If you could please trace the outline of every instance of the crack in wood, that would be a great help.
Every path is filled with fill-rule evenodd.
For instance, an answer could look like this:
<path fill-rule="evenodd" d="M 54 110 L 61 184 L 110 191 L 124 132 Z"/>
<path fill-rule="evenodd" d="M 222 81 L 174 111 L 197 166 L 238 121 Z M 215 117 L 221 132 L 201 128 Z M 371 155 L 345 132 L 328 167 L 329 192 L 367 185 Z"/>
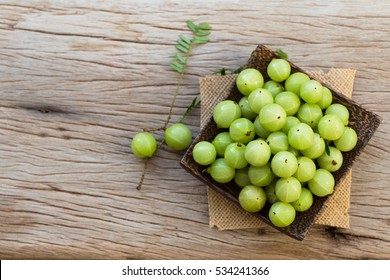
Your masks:
<path fill-rule="evenodd" d="M 30 111 L 38 112 L 44 114 L 74 114 L 76 113 L 66 110 L 54 105 L 32 105 L 28 104 L 28 105 L 23 104 L 15 107 L 25 110 Z"/>

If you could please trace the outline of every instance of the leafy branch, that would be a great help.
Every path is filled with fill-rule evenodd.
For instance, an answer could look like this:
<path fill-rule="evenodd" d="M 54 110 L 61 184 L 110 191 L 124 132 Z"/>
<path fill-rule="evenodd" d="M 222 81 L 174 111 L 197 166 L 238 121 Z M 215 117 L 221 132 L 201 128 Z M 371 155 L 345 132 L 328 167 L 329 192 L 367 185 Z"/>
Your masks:
<path fill-rule="evenodd" d="M 190 52 L 193 46 L 195 45 L 207 43 L 209 40 L 208 36 L 210 35 L 210 31 L 211 27 L 208 23 L 204 22 L 199 24 L 200 25 L 196 25 L 191 21 L 187 21 L 187 27 L 191 30 L 194 38 L 190 39 L 185 36 L 181 34 L 177 40 L 176 48 L 179 52 L 174 53 L 174 57 L 177 59 L 173 59 L 170 63 L 171 68 L 181 74 L 184 74 L 185 70 L 185 66 L 187 65 L 187 60 L 190 55 Z"/>
<path fill-rule="evenodd" d="M 211 26 L 207 22 L 203 22 L 197 25 L 189 20 L 187 23 L 187 27 L 191 30 L 193 34 L 193 38 L 191 39 L 181 34 L 177 40 L 177 45 L 175 46 L 178 52 L 174 53 L 174 59 L 170 63 L 171 68 L 180 74 L 178 83 L 177 84 L 175 94 L 174 94 L 168 117 L 164 125 L 165 129 L 167 125 L 168 125 L 172 115 L 172 111 L 182 83 L 185 73 L 186 68 L 191 51 L 194 46 L 207 43 L 209 40 L 208 36 L 210 35 Z M 193 101 L 180 121 L 182 121 L 195 106 L 190 107 L 196 101 Z"/>
<path fill-rule="evenodd" d="M 175 47 L 177 51 L 173 54 L 173 58 L 170 62 L 170 67 L 179 74 L 178 82 L 172 100 L 167 118 L 162 126 L 157 128 L 149 129 L 142 129 L 147 132 L 163 130 L 167 129 L 172 117 L 173 110 L 176 100 L 181 88 L 189 58 L 192 50 L 196 45 L 200 45 L 209 42 L 209 37 L 211 28 L 210 24 L 206 22 L 202 22 L 198 24 L 196 24 L 190 20 L 186 22 L 188 28 L 192 33 L 192 38 L 188 38 L 188 37 L 182 34 L 179 35 Z M 179 121 L 182 122 L 185 117 L 200 103 L 200 99 L 197 97 L 192 100 L 192 101 L 183 115 Z M 143 172 L 140 179 L 137 189 L 140 190 L 144 180 L 147 169 L 149 158 L 145 160 Z M 163 138 L 159 143 L 156 151 L 161 147 L 164 142 Z"/>
<path fill-rule="evenodd" d="M 209 40 L 208 36 L 209 36 L 211 32 L 211 28 L 210 24 L 206 22 L 202 22 L 197 25 L 190 20 L 186 22 L 187 26 L 193 35 L 191 39 L 186 36 L 181 34 L 178 36 L 177 43 L 175 47 L 177 51 L 173 54 L 173 58 L 170 63 L 170 66 L 172 69 L 180 74 L 174 95 L 173 97 L 168 116 L 165 122 L 161 127 L 152 129 L 144 129 L 144 131 L 152 131 L 165 130 L 167 127 L 172 117 L 173 109 L 181 86 L 185 75 L 186 66 L 187 66 L 191 51 L 194 46 L 207 43 Z M 187 109 L 186 113 L 182 117 L 180 122 L 186 117 L 191 110 L 199 104 L 200 100 L 196 102 L 193 100 L 191 104 Z M 195 102 L 197 104 L 194 106 Z"/>

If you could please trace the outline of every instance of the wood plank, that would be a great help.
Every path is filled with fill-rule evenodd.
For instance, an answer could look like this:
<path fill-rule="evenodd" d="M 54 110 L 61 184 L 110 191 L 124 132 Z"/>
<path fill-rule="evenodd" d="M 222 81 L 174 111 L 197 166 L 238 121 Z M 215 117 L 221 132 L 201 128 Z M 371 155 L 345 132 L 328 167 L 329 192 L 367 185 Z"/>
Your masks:
<path fill-rule="evenodd" d="M 232 0 L 220 2 L 136 1 L 20 1 L 0 0 L 0 197 L 0 259 L 46 258 L 61 259 L 223 259 L 390 259 L 389 180 L 390 132 L 390 70 L 390 5 L 385 1 L 370 3 L 363 1 L 328 1 L 315 4 L 304 0 L 300 6 L 290 1 L 274 1 L 266 4 Z M 270 228 L 261 231 L 245 230 L 222 232 L 209 228 L 206 187 L 180 168 L 179 163 L 182 154 L 163 147 L 151 162 L 141 191 L 136 190 L 144 162 L 131 155 L 129 147 L 130 139 L 145 127 L 158 127 L 165 122 L 178 77 L 168 66 L 178 33 L 186 33 L 185 23 L 188 19 L 211 22 L 213 29 L 210 43 L 194 49 L 187 75 L 173 111 L 173 121 L 178 120 L 198 91 L 198 78 L 223 67 L 232 69 L 244 63 L 259 42 L 286 51 L 294 63 L 309 70 L 349 67 L 358 69 L 353 100 L 384 117 L 384 122 L 354 166 L 351 205 L 351 229 L 345 230 L 315 226 L 303 242 L 294 241 Z M 199 108 L 185 120 L 195 134 L 199 131 Z"/>

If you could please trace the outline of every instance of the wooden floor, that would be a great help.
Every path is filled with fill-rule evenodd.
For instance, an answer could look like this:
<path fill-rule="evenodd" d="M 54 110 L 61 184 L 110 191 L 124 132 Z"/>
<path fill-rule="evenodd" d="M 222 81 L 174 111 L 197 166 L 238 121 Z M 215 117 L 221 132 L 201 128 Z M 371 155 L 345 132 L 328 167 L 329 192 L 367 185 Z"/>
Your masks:
<path fill-rule="evenodd" d="M 26 1 L 0 0 L 0 259 L 313 259 L 390 259 L 390 51 L 390 2 L 385 0 L 371 2 L 362 0 L 295 1 L 195 1 L 114 1 Z M 275 49 L 283 49 L 294 63 L 307 70 L 327 70 L 333 67 L 357 69 L 353 99 L 383 117 L 384 121 L 354 166 L 351 202 L 351 229 L 345 230 L 314 226 L 303 242 L 294 240 L 271 228 L 260 231 L 252 230 L 220 231 L 209 227 L 206 187 L 181 168 L 179 162 L 182 155 L 163 146 L 150 164 L 141 190 L 136 189 L 143 167 L 143 161 L 134 157 L 129 148 L 130 139 L 144 127 L 158 127 L 165 121 L 179 75 L 169 69 L 169 64 L 177 36 L 188 32 L 184 22 L 190 19 L 196 22 L 207 21 L 213 26 L 209 44 L 195 48 L 185 80 L 173 111 L 172 121 L 177 121 L 195 96 L 199 94 L 198 79 L 223 67 L 234 68 L 245 63 L 251 52 L 260 43 Z M 185 121 L 196 134 L 199 130 L 200 111 L 196 108 Z"/>

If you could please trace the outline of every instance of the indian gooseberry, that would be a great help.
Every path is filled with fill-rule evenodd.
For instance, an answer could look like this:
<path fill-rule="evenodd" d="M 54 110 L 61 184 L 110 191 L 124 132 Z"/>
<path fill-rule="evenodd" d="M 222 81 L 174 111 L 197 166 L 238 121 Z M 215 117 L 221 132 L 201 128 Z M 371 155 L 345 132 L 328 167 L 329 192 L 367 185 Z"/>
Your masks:
<path fill-rule="evenodd" d="M 192 133 L 190 129 L 185 125 L 181 123 L 175 123 L 167 128 L 165 131 L 165 141 L 168 146 L 175 150 L 182 150 L 187 149 L 190 145 L 192 141 Z"/>
<path fill-rule="evenodd" d="M 152 157 L 155 152 L 157 148 L 157 145 L 156 140 L 154 136 L 148 132 L 141 132 L 137 134 L 136 134 L 131 142 L 131 148 L 135 156 L 139 157 L 140 158 L 148 158 Z"/>

